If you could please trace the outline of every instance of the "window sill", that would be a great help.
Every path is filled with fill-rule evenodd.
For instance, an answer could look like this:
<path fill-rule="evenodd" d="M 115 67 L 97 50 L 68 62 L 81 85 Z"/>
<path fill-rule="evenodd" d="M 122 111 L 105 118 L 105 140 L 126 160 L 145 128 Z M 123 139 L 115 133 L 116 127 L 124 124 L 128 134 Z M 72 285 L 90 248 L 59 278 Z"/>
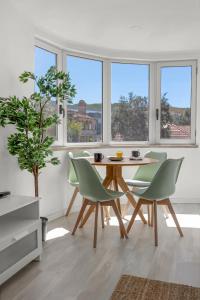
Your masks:
<path fill-rule="evenodd" d="M 195 144 L 111 144 L 85 145 L 78 144 L 76 145 L 62 146 L 56 145 L 52 146 L 52 150 L 55 151 L 65 151 L 81 149 L 98 149 L 117 148 L 199 148 L 199 145 Z"/>

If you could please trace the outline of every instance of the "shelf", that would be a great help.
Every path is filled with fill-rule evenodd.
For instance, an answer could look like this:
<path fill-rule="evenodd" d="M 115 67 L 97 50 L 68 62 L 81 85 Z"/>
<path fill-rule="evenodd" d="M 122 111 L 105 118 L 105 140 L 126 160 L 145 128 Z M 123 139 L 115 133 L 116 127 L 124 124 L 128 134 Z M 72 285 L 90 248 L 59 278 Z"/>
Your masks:
<path fill-rule="evenodd" d="M 26 265 L 36 258 L 40 256 L 42 251 L 41 222 L 39 215 L 39 198 L 26 196 L 18 196 L 10 195 L 0 199 L 0 285 Z"/>
<path fill-rule="evenodd" d="M 7 214 L 16 210 L 24 207 L 35 202 L 38 202 L 39 198 L 26 196 L 17 196 L 11 195 L 6 197 L 0 198 L 0 216 Z"/>
<path fill-rule="evenodd" d="M 4 218 L 0 219 L 0 249 L 8 244 L 13 242 L 13 243 L 22 238 L 39 226 L 40 226 L 40 220 L 36 219 L 20 219 L 15 217 L 12 217 L 8 218 Z"/>

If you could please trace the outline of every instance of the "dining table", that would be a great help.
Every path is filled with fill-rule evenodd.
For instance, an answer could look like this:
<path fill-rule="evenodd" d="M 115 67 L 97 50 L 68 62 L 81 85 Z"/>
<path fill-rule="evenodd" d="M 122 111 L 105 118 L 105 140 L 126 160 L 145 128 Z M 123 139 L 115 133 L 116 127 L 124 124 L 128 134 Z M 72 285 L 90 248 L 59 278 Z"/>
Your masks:
<path fill-rule="evenodd" d="M 106 175 L 102 183 L 105 188 L 115 189 L 113 190 L 117 191 L 120 189 L 122 190 L 127 198 L 129 203 L 135 208 L 137 203 L 125 180 L 124 179 L 123 175 L 123 171 L 122 171 L 124 167 L 138 167 L 150 164 L 156 163 L 158 161 L 157 160 L 149 158 L 133 159 L 128 158 L 130 157 L 125 157 L 124 156 L 122 160 L 115 161 L 111 160 L 110 159 L 109 157 L 105 157 L 100 161 L 96 161 L 95 162 L 94 157 L 85 157 L 91 164 L 97 167 L 105 167 L 106 169 Z M 144 224 L 148 223 L 147 222 L 144 216 L 142 211 L 140 209 L 139 214 L 139 215 Z M 120 201 L 119 199 L 116 199 L 117 204 L 120 214 L 122 214 L 121 208 Z"/>

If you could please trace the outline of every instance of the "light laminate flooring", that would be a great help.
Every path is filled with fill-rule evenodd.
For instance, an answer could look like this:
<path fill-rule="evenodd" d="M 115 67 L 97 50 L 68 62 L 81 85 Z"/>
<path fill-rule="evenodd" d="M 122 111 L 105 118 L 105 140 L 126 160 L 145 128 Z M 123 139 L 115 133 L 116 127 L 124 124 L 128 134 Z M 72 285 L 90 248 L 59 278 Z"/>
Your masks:
<path fill-rule="evenodd" d="M 154 240 L 153 229 L 143 224 L 138 218 L 129 234 L 129 240 L 121 240 L 119 236 L 119 230 L 116 219 L 112 217 L 109 225 L 102 229 L 99 217 L 98 239 L 97 249 L 92 249 L 94 216 L 91 217 L 83 229 L 78 229 L 75 236 L 71 236 L 71 231 L 76 220 L 77 214 L 72 214 L 68 217 L 63 217 L 49 223 L 48 230 L 48 241 L 45 243 L 41 261 L 31 263 L 0 287 L 0 300 L 108 300 L 117 282 L 122 274 L 129 274 L 167 281 L 192 285 L 200 288 L 200 205 L 194 204 L 180 204 L 173 205 L 182 226 L 184 237 L 180 238 L 178 233 L 171 219 L 166 220 L 163 215 L 163 210 L 159 208 L 158 224 L 159 244 L 157 248 L 154 245 Z"/>

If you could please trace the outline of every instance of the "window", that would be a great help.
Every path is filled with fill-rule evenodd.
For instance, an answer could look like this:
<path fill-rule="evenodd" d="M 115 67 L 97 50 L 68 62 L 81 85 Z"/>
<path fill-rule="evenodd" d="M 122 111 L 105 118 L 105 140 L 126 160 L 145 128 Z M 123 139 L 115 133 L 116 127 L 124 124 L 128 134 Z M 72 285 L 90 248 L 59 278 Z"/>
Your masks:
<path fill-rule="evenodd" d="M 120 63 L 112 63 L 111 76 L 111 100 L 111 125 L 112 141 L 118 142 L 125 141 L 148 141 L 149 137 L 149 65 L 138 64 Z"/>
<path fill-rule="evenodd" d="M 103 67 L 101 61 L 77 57 L 68 55 L 67 58 L 67 70 L 70 74 L 71 79 L 73 84 L 75 84 L 77 92 L 75 99 L 73 100 L 73 104 L 67 104 L 67 142 L 72 143 L 81 143 L 102 142 L 102 87 L 103 89 L 102 76 Z"/>
<path fill-rule="evenodd" d="M 57 54 L 46 50 L 46 49 L 41 48 L 36 46 L 35 49 L 35 75 L 39 77 L 45 75 L 45 74 L 51 66 L 57 66 Z M 57 113 L 57 103 L 56 99 L 52 99 L 51 103 L 50 103 L 46 109 L 47 116 L 52 114 Z M 53 137 L 54 137 L 55 140 L 57 140 L 57 127 L 55 126 L 51 127 L 53 128 L 48 129 L 47 134 Z M 37 92 L 37 87 L 35 87 L 35 88 Z"/>
<path fill-rule="evenodd" d="M 183 141 L 189 142 L 190 141 L 194 141 L 194 122 L 195 118 L 194 114 L 195 104 L 194 98 L 195 92 L 195 87 L 194 87 L 196 75 L 196 70 L 194 62 L 189 62 L 184 63 L 179 62 L 175 63 L 167 63 L 165 64 L 161 63 L 158 65 L 159 85 L 159 100 L 158 109 L 160 109 L 160 119 L 157 113 L 158 129 L 158 140 L 165 142 L 170 142 L 176 141 L 176 143 Z"/>
<path fill-rule="evenodd" d="M 35 50 L 35 72 L 37 76 L 41 76 L 52 66 L 69 73 L 72 84 L 76 86 L 77 93 L 71 104 L 63 104 L 66 114 L 60 113 L 60 123 L 55 127 L 50 129 L 48 133 L 55 138 L 55 145 L 69 145 L 74 144 L 78 146 L 98 144 L 106 145 L 110 144 L 115 145 L 119 144 L 123 145 L 158 144 L 196 144 L 196 94 L 197 64 L 196 60 L 157 62 L 132 61 L 122 60 L 115 61 L 107 58 L 101 58 L 94 56 L 75 53 L 56 48 L 38 40 Z M 46 113 L 51 114 L 59 111 L 57 100 L 53 99 Z"/>

